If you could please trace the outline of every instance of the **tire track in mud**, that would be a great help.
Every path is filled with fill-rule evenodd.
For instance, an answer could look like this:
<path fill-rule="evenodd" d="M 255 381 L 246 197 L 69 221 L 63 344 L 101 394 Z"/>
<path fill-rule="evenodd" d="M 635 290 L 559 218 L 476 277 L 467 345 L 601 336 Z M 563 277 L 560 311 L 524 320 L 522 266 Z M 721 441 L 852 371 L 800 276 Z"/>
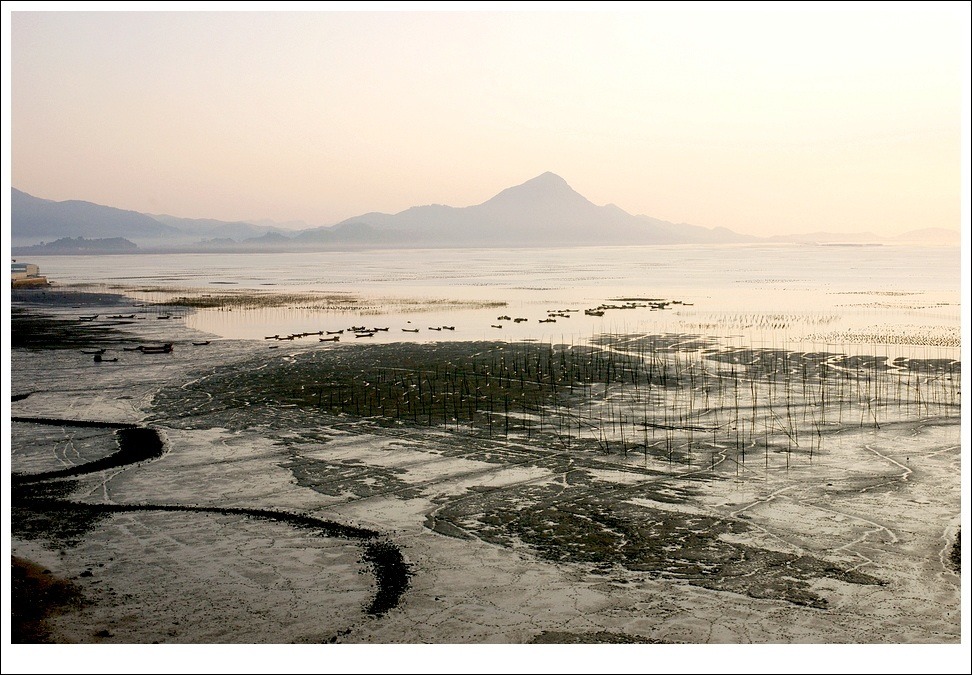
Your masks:
<path fill-rule="evenodd" d="M 381 616 L 397 606 L 408 587 L 411 571 L 399 548 L 391 542 L 382 538 L 377 530 L 338 523 L 308 515 L 271 509 L 167 504 L 95 504 L 64 499 L 30 495 L 30 488 L 39 483 L 127 466 L 157 459 L 165 454 L 165 444 L 156 429 L 129 424 L 78 420 L 14 417 L 11 421 L 52 425 L 116 429 L 119 450 L 105 457 L 66 469 L 26 474 L 12 474 L 12 504 L 35 512 L 83 514 L 89 516 L 109 514 L 152 511 L 214 514 L 254 518 L 284 523 L 297 529 L 310 530 L 319 536 L 340 538 L 359 542 L 363 549 L 363 559 L 371 566 L 377 585 L 377 591 L 366 611 L 372 615 Z"/>

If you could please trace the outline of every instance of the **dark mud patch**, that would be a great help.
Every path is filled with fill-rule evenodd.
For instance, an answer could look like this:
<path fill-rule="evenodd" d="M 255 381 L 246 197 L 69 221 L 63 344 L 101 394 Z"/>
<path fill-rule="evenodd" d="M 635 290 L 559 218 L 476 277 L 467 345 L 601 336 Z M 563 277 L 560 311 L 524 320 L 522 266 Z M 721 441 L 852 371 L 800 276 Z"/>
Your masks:
<path fill-rule="evenodd" d="M 951 563 L 956 573 L 961 573 L 961 529 L 956 534 L 955 540 L 952 545 L 949 557 Z"/>
<path fill-rule="evenodd" d="M 823 609 L 828 601 L 811 590 L 813 579 L 827 577 L 854 584 L 880 585 L 884 582 L 870 575 L 843 569 L 813 556 L 789 554 L 734 542 L 736 537 L 749 531 L 751 526 L 739 520 L 644 506 L 628 501 L 637 497 L 672 503 L 686 500 L 677 487 L 589 487 L 581 480 L 569 488 L 558 485 L 522 486 L 480 493 L 448 503 L 437 514 L 435 519 L 471 533 L 486 541 L 508 547 L 526 544 L 545 560 L 593 565 L 616 565 L 632 572 L 681 580 L 696 586 Z"/>
<path fill-rule="evenodd" d="M 76 349 L 93 346 L 118 345 L 130 342 L 131 338 L 113 329 L 111 325 L 85 321 L 75 318 L 59 317 L 26 311 L 21 308 L 13 307 L 11 311 L 10 334 L 10 346 L 15 349 L 22 348 L 35 350 L 48 349 Z"/>
<path fill-rule="evenodd" d="M 290 471 L 300 485 L 311 489 L 319 493 L 336 497 L 352 495 L 356 498 L 365 498 L 377 495 L 393 495 L 401 499 L 411 499 L 420 495 L 422 492 L 397 476 L 405 474 L 406 470 L 372 466 L 349 460 L 334 462 L 295 456 L 292 460 L 281 465 Z"/>
<path fill-rule="evenodd" d="M 16 402 L 24 400 L 36 392 L 29 392 L 21 394 L 11 394 L 11 402 Z"/>
<path fill-rule="evenodd" d="M 78 289 L 45 287 L 47 288 L 28 288 L 11 290 L 11 302 L 54 307 L 103 307 L 132 306 L 132 300 L 118 293 L 114 293 L 83 291 Z"/>
<path fill-rule="evenodd" d="M 411 573 L 398 547 L 384 540 L 366 545 L 363 558 L 371 564 L 378 584 L 378 590 L 372 602 L 367 609 L 367 613 L 379 616 L 398 606 L 402 596 L 408 588 Z"/>
<path fill-rule="evenodd" d="M 162 456 L 165 451 L 164 443 L 156 430 L 128 425 L 114 425 L 106 423 L 95 423 L 73 422 L 78 426 L 89 426 L 115 428 L 119 450 L 111 455 L 76 466 L 64 469 L 30 474 L 12 474 L 11 481 L 13 486 L 28 483 L 82 475 L 139 463 L 156 459 Z M 39 423 L 61 424 L 72 424 L 63 420 L 46 420 Z M 38 420 L 29 418 L 12 418 L 14 422 L 38 422 Z"/>
<path fill-rule="evenodd" d="M 625 634 L 605 631 L 575 633 L 566 631 L 543 631 L 530 639 L 526 644 L 661 644 L 663 641 Z"/>
<path fill-rule="evenodd" d="M 108 512 L 91 509 L 67 500 L 77 489 L 78 481 L 54 481 L 11 487 L 11 534 L 28 541 L 39 541 L 52 550 L 72 548 L 78 545 L 86 535 L 110 516 Z"/>
<path fill-rule="evenodd" d="M 919 358 L 898 357 L 889 362 L 887 356 L 861 355 L 848 355 L 840 353 L 791 351 L 782 349 L 728 347 L 707 352 L 706 357 L 712 361 L 732 365 L 744 366 L 761 377 L 774 377 L 791 376 L 802 380 L 824 378 L 839 375 L 849 379 L 860 376 L 867 377 L 876 373 L 891 371 L 902 373 L 920 374 L 931 377 L 958 377 L 961 372 L 961 362 L 953 359 Z"/>
<path fill-rule="evenodd" d="M 10 589 L 11 613 L 10 617 L 11 639 L 12 644 L 35 644 L 52 642 L 51 634 L 46 622 L 48 618 L 57 614 L 82 608 L 83 604 L 83 597 L 79 588 L 69 580 L 57 577 L 48 570 L 27 559 L 11 556 Z"/>

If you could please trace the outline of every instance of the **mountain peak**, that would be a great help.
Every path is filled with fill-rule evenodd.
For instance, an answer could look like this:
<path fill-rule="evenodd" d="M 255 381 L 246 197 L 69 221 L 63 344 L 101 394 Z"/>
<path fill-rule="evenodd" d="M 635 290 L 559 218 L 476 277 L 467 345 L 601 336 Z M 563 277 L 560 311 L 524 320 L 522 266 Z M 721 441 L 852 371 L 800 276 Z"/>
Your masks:
<path fill-rule="evenodd" d="M 539 184 L 555 186 L 569 186 L 563 178 L 552 172 L 547 171 L 530 180 L 522 185 L 533 184 Z"/>
<path fill-rule="evenodd" d="M 510 189 L 557 193 L 575 192 L 566 181 L 560 176 L 554 173 L 547 171 L 521 184 Z"/>
<path fill-rule="evenodd" d="M 560 176 L 551 172 L 546 172 L 521 184 L 503 190 L 486 203 L 515 203 L 525 205 L 530 205 L 568 202 L 576 205 L 580 203 L 589 204 L 588 200 L 572 189 L 568 183 Z"/>

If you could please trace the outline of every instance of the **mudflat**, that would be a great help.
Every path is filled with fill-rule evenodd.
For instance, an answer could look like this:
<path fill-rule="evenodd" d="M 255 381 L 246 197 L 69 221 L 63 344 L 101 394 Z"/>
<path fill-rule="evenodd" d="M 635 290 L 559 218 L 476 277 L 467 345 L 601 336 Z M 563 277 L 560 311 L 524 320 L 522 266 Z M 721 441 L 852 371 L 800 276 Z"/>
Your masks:
<path fill-rule="evenodd" d="M 949 359 L 898 359 L 727 347 L 697 335 L 604 335 L 584 345 L 490 342 L 360 344 L 223 340 L 188 329 L 180 320 L 109 319 L 128 314 L 123 298 L 72 295 L 49 302 L 22 302 L 13 314 L 12 387 L 13 554 L 72 589 L 35 618 L 23 641 L 155 643 L 551 643 L 956 643 L 960 640 L 958 535 L 960 503 L 959 362 Z M 172 344 L 168 354 L 133 350 L 144 344 Z"/>

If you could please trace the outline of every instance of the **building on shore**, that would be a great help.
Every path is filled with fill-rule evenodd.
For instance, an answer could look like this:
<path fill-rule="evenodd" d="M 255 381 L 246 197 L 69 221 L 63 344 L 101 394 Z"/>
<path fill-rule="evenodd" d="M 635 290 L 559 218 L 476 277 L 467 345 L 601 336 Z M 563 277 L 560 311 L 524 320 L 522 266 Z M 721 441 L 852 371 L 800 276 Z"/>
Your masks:
<path fill-rule="evenodd" d="M 12 287 L 47 286 L 49 283 L 46 277 L 41 275 L 37 265 L 29 263 L 21 263 L 13 260 L 11 267 L 12 277 Z"/>

